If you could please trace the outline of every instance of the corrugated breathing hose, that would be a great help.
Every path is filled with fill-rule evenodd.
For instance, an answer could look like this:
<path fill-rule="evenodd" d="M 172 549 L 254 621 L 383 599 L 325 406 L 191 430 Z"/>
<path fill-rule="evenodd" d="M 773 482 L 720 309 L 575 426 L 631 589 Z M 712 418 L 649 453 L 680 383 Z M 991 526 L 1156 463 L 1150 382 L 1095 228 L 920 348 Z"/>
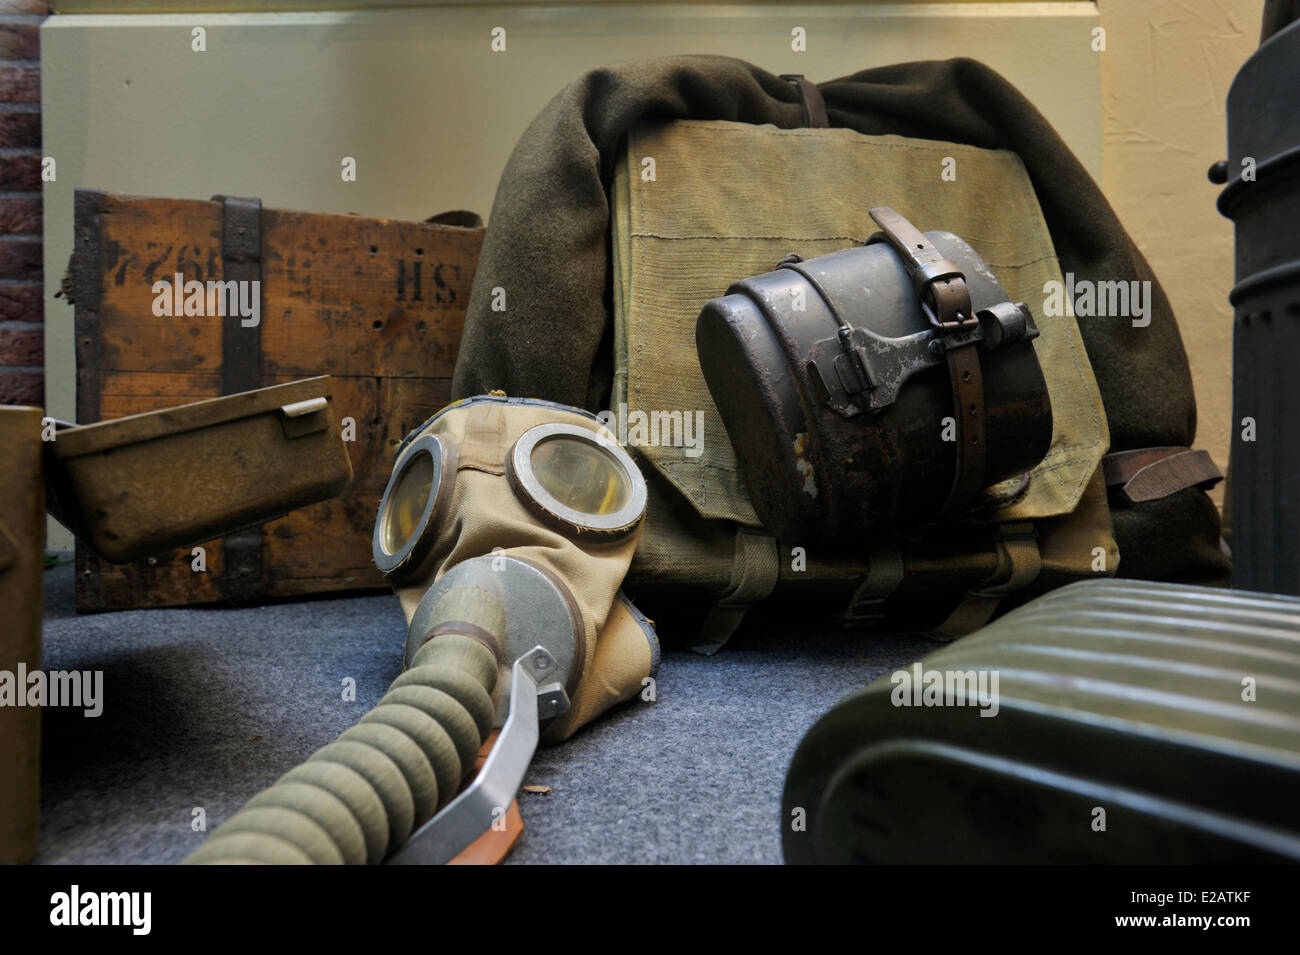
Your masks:
<path fill-rule="evenodd" d="M 207 841 L 185 860 L 186 864 L 376 864 L 403 843 L 410 834 L 457 794 L 494 722 L 493 691 L 496 685 L 505 630 L 505 612 L 498 598 L 481 588 L 469 585 L 451 588 L 436 605 L 428 637 L 378 704 L 342 735 L 251 799 L 243 809 L 212 832 Z"/>

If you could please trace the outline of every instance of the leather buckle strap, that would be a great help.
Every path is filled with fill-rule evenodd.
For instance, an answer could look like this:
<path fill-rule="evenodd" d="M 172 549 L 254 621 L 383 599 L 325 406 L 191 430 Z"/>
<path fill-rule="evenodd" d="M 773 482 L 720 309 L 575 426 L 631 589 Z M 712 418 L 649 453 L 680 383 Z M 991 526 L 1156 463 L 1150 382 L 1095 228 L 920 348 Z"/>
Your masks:
<path fill-rule="evenodd" d="M 799 92 L 803 113 L 803 126 L 811 128 L 829 128 L 828 116 L 823 97 L 817 86 L 800 74 L 782 74 L 781 78 L 792 85 Z"/>
<path fill-rule="evenodd" d="M 977 337 L 954 347 L 953 334 L 979 328 L 979 320 L 974 314 L 964 274 L 915 226 L 891 207 L 870 208 L 869 214 L 882 231 L 868 238 L 868 244 L 885 240 L 900 257 L 917 293 L 921 306 L 933 328 L 943 337 L 930 341 L 930 350 L 942 349 L 946 356 L 952 390 L 957 436 L 953 483 L 939 515 L 948 516 L 968 509 L 983 488 L 986 470 L 984 386 Z"/>
<path fill-rule="evenodd" d="M 985 416 L 983 378 L 979 352 L 975 343 L 961 347 L 948 349 L 946 353 L 955 413 L 957 447 L 953 482 L 942 513 L 946 515 L 960 513 L 971 505 L 983 488 L 987 462 L 985 434 Z"/>
<path fill-rule="evenodd" d="M 1111 453 L 1102 458 L 1103 470 L 1107 487 L 1120 486 L 1123 494 L 1132 504 L 1164 498 L 1190 487 L 1210 488 L 1223 479 L 1223 475 L 1206 451 L 1174 446 L 1145 448 Z"/>
<path fill-rule="evenodd" d="M 956 265 L 948 259 L 911 223 L 890 207 L 877 207 L 869 210 L 869 214 L 882 231 L 869 238 L 867 244 L 884 239 L 899 254 L 915 287 L 923 309 L 932 325 L 942 331 L 958 331 L 977 325 L 964 275 Z"/>

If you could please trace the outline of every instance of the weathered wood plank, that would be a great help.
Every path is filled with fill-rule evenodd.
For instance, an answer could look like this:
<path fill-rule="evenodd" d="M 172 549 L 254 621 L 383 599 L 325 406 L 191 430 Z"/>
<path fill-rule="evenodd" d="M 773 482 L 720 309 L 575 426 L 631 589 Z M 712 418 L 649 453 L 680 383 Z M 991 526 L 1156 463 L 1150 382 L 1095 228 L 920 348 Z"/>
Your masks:
<path fill-rule="evenodd" d="M 478 250 L 467 259 L 465 246 L 475 232 L 424 223 L 264 210 L 261 325 L 264 372 L 301 378 L 316 374 L 451 377 Z M 222 279 L 220 206 L 207 201 L 119 200 L 108 204 L 102 216 L 104 284 L 100 303 L 101 365 L 104 371 L 211 372 L 221 367 L 221 324 L 216 315 L 155 314 L 155 282 L 208 282 Z M 174 295 L 167 305 L 176 312 Z"/>

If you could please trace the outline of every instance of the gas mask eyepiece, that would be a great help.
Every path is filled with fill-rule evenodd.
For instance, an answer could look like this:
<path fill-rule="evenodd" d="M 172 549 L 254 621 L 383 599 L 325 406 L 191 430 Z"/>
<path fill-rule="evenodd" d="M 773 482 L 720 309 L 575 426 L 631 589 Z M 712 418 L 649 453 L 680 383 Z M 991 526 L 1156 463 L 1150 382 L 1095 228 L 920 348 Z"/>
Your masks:
<path fill-rule="evenodd" d="M 646 484 L 631 459 L 619 445 L 595 431 L 566 424 L 541 424 L 528 430 L 515 442 L 508 459 L 508 477 L 517 495 L 538 518 L 569 536 L 589 534 L 613 538 L 625 535 L 638 525 L 646 509 Z"/>
<path fill-rule="evenodd" d="M 387 574 L 395 572 L 405 564 L 415 565 L 421 563 L 435 535 L 428 532 L 444 519 L 454 487 L 456 472 L 456 448 L 436 435 L 427 434 L 415 439 L 390 478 L 382 496 L 372 541 L 373 558 L 379 570 Z"/>

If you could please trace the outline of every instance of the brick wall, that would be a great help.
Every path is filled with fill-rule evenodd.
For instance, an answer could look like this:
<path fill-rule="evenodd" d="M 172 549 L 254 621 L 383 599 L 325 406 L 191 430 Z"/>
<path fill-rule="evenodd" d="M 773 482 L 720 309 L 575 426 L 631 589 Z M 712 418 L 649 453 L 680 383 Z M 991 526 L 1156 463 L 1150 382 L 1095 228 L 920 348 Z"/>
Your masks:
<path fill-rule="evenodd" d="M 44 405 L 40 94 L 39 25 L 48 12 L 48 0 L 0 0 L 0 404 Z"/>

